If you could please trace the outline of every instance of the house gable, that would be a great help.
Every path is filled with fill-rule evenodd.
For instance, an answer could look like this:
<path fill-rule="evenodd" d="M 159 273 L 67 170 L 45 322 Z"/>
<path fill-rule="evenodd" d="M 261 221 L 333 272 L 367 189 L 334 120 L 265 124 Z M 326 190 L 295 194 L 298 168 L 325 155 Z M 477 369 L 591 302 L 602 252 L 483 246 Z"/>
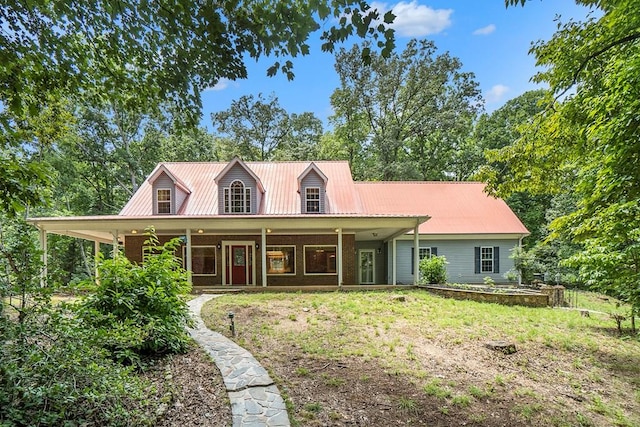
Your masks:
<path fill-rule="evenodd" d="M 152 188 L 152 213 L 155 215 L 173 215 L 179 212 L 190 193 L 189 188 L 163 165 L 161 163 L 150 176 L 148 180 Z"/>
<path fill-rule="evenodd" d="M 300 195 L 300 205 L 301 213 L 305 214 L 318 213 L 327 213 L 326 192 L 327 183 L 328 179 L 324 173 L 318 168 L 316 164 L 312 162 L 302 173 L 298 178 L 298 191 Z"/>
<path fill-rule="evenodd" d="M 260 213 L 260 208 L 264 194 L 264 188 L 261 181 L 255 173 L 239 158 L 235 158 L 225 167 L 215 179 L 217 185 L 218 211 L 221 214 L 256 214 Z"/>

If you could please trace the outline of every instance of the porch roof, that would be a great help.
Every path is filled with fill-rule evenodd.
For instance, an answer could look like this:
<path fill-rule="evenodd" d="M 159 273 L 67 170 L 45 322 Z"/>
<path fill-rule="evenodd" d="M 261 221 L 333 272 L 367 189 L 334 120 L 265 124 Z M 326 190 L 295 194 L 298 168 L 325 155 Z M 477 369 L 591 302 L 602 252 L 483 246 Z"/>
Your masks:
<path fill-rule="evenodd" d="M 327 234 L 339 229 L 344 233 L 356 234 L 356 240 L 388 240 L 413 230 L 415 226 L 427 221 L 430 217 L 423 215 L 304 215 L 203 215 L 199 216 L 187 215 L 126 216 L 117 215 L 31 218 L 26 221 L 48 233 L 64 235 L 111 244 L 116 234 L 119 238 L 136 233 L 143 233 L 146 228 L 154 227 L 157 232 L 163 234 L 184 234 L 187 229 L 194 231 L 201 230 L 205 233 L 261 233 L 262 229 L 268 229 L 275 234 L 303 233 L 308 234 Z"/>

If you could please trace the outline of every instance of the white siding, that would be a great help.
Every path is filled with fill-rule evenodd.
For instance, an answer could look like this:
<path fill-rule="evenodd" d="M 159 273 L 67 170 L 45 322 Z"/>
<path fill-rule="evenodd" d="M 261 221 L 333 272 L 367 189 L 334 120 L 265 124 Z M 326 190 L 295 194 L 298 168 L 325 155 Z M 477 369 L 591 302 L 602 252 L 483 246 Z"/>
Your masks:
<path fill-rule="evenodd" d="M 518 240 L 514 239 L 490 240 L 474 239 L 472 240 L 420 240 L 420 247 L 437 247 L 438 256 L 445 256 L 447 261 L 447 281 L 454 283 L 483 283 L 485 277 L 490 277 L 497 283 L 506 283 L 505 273 L 512 269 L 514 264 L 511 258 L 512 251 L 518 244 Z M 398 272 L 397 277 L 398 283 L 409 284 L 413 283 L 413 276 L 411 266 L 413 240 L 397 240 L 397 264 Z M 477 246 L 484 246 L 499 247 L 499 273 L 475 273 L 475 254 L 473 249 Z"/>

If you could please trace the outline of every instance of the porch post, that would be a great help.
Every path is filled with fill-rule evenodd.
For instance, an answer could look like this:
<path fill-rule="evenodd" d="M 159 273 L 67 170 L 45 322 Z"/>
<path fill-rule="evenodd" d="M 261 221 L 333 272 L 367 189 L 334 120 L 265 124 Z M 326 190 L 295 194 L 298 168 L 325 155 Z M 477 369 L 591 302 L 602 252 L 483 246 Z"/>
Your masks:
<path fill-rule="evenodd" d="M 48 273 L 48 254 L 47 256 L 48 248 L 47 232 L 41 228 L 39 230 L 39 236 L 40 244 L 42 252 L 41 257 L 42 264 L 41 277 L 41 285 L 42 287 L 46 286 L 46 282 Z"/>
<path fill-rule="evenodd" d="M 414 228 L 414 272 L 413 270 L 414 278 L 414 285 L 417 285 L 419 281 L 419 223 L 416 223 L 416 225 Z"/>
<path fill-rule="evenodd" d="M 96 240 L 95 242 L 94 240 L 94 258 L 95 280 L 96 284 L 99 284 L 99 270 L 98 266 L 100 257 L 100 242 Z"/>
<path fill-rule="evenodd" d="M 393 285 L 397 285 L 397 253 L 396 242 L 396 238 L 393 238 L 392 241 L 392 283 Z"/>
<path fill-rule="evenodd" d="M 113 232 L 112 230 L 113 240 L 113 244 L 112 242 L 113 248 L 113 258 L 116 258 L 119 254 L 118 235 L 118 230 L 114 230 Z"/>
<path fill-rule="evenodd" d="M 338 243 L 337 260 L 338 266 L 337 264 L 338 276 L 338 286 L 342 288 L 343 282 L 343 253 L 342 255 L 343 249 L 343 243 L 342 228 L 337 228 L 338 236 Z"/>
<path fill-rule="evenodd" d="M 266 244 L 266 228 L 263 227 L 261 231 L 261 272 L 262 286 L 265 287 L 267 286 L 267 268 L 266 255 L 267 251 Z"/>
<path fill-rule="evenodd" d="M 186 259 L 186 267 L 189 286 L 193 286 L 192 273 L 192 240 L 191 229 L 186 229 L 186 251 L 185 255 Z"/>

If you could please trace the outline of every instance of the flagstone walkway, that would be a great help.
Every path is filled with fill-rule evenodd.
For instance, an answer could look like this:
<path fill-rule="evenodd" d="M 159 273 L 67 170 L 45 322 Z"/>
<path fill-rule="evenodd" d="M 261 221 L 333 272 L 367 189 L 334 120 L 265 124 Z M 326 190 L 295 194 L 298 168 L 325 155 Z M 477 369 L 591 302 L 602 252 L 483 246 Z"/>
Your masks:
<path fill-rule="evenodd" d="M 290 424 L 284 401 L 269 374 L 249 352 L 224 336 L 207 328 L 200 316 L 201 309 L 204 303 L 217 296 L 204 294 L 188 302 L 195 324 L 194 328 L 189 330 L 190 334 L 194 339 L 213 359 L 221 373 L 230 399 L 234 427 L 288 427 Z"/>

